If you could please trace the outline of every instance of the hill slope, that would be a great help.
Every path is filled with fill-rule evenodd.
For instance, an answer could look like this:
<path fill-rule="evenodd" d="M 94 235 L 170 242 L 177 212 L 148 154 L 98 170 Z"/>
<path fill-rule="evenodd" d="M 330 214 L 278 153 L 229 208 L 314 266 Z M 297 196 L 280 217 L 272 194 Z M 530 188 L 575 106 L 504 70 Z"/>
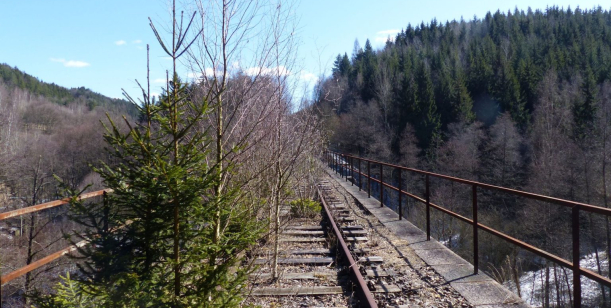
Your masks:
<path fill-rule="evenodd" d="M 73 103 L 85 105 L 91 110 L 99 106 L 109 109 L 125 112 L 133 117 L 138 113 L 134 105 L 123 99 L 113 99 L 92 91 L 83 87 L 69 89 L 52 83 L 48 83 L 41 81 L 35 77 L 23 72 L 17 68 L 13 68 L 6 64 L 0 64 L 0 82 L 4 83 L 9 89 L 15 87 L 27 91 L 32 94 L 41 96 L 54 103 L 65 106 Z"/>

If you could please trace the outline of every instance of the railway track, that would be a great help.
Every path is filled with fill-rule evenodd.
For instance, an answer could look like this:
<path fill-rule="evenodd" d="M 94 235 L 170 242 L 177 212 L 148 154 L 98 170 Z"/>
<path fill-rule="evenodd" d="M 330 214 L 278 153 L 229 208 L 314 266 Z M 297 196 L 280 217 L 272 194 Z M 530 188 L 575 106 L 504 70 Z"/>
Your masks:
<path fill-rule="evenodd" d="M 332 184 L 324 180 L 318 186 L 318 194 L 323 207 L 320 216 L 315 219 L 305 220 L 294 219 L 284 226 L 280 237 L 281 249 L 278 261 L 278 276 L 275 280 L 271 274 L 272 254 L 264 252 L 260 253 L 254 261 L 260 268 L 251 278 L 252 291 L 247 302 L 251 304 L 273 307 L 378 307 L 375 298 L 376 293 L 392 294 L 403 292 L 400 287 L 385 282 L 387 277 L 396 275 L 393 271 L 385 269 L 383 258 L 379 256 L 370 248 L 369 231 L 357 223 L 352 208 L 348 206 L 334 194 Z"/>

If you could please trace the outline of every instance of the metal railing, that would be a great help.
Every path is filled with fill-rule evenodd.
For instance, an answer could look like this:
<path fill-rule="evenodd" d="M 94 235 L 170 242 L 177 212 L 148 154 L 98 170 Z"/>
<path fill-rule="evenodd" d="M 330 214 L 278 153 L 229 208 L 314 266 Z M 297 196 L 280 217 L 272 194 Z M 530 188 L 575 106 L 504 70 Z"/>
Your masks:
<path fill-rule="evenodd" d="M 2 301 L 2 286 L 13 280 L 37 269 L 65 255 L 70 253 L 87 244 L 88 240 L 83 240 L 75 244 L 67 247 L 40 259 L 0 277 L 0 306 Z M 15 217 L 48 209 L 58 207 L 58 206 L 70 203 L 71 198 L 64 198 L 64 199 L 52 201 L 6 212 L 0 214 L 0 221 Z M 95 197 L 103 196 L 105 203 L 106 201 L 107 193 L 111 193 L 113 189 L 107 189 L 86 193 L 79 196 L 79 200 L 83 200 Z"/>
<path fill-rule="evenodd" d="M 380 206 L 383 207 L 384 193 L 384 187 L 398 192 L 399 206 L 399 219 L 402 219 L 402 195 L 407 196 L 426 205 L 426 228 L 427 240 L 430 240 L 431 226 L 430 209 L 433 208 L 472 225 L 473 235 L 473 258 L 474 274 L 478 273 L 479 262 L 478 237 L 478 230 L 482 230 L 517 246 L 572 270 L 573 274 L 573 291 L 574 307 L 581 307 L 581 275 L 591 279 L 607 287 L 611 287 L 611 280 L 591 270 L 580 267 L 580 213 L 583 211 L 607 216 L 611 216 L 611 209 L 573 201 L 507 188 L 411 168 L 401 166 L 331 151 L 325 151 L 323 157 L 326 163 L 336 170 L 341 170 L 341 176 L 351 176 L 354 181 L 356 172 L 359 179 L 359 189 L 362 177 L 367 178 L 367 187 L 368 197 L 371 197 L 371 181 L 378 183 L 380 188 Z M 478 203 L 477 199 L 478 189 L 494 190 L 535 200 L 557 204 L 571 208 L 572 238 L 572 262 L 478 222 Z M 436 204 L 430 202 L 430 177 L 443 179 L 472 186 L 472 219 L 466 217 Z M 383 167 L 393 168 L 399 172 L 399 182 L 397 186 L 401 187 L 401 172 L 405 171 L 424 175 L 425 196 L 422 198 L 383 181 Z M 380 165 L 380 180 L 371 176 L 371 165 Z M 361 162 L 367 163 L 367 173 L 362 173 Z M 357 164 L 355 168 L 355 159 Z"/>

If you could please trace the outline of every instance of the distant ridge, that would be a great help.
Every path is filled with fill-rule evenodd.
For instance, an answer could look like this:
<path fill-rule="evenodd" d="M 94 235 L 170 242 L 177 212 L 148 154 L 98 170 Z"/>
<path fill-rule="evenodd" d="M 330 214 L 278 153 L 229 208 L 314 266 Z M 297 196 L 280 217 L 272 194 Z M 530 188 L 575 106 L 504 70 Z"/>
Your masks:
<path fill-rule="evenodd" d="M 15 67 L 14 68 L 4 63 L 0 63 L 0 81 L 10 87 L 17 87 L 28 91 L 33 94 L 42 96 L 54 103 L 64 106 L 73 103 L 86 105 L 91 110 L 98 106 L 107 108 L 120 110 L 136 118 L 138 113 L 136 106 L 126 100 L 110 98 L 83 87 L 69 89 L 52 83 L 43 82 L 37 78 L 22 71 Z"/>

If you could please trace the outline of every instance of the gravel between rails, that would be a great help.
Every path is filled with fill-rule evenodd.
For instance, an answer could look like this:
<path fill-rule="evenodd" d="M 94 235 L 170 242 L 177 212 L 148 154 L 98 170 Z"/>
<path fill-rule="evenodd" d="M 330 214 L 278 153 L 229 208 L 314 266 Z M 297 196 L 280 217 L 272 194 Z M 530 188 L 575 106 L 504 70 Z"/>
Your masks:
<path fill-rule="evenodd" d="M 333 199 L 342 203 L 350 212 L 350 216 L 356 220 L 348 224 L 363 227 L 367 232 L 368 242 L 350 244 L 354 249 L 365 248 L 372 250 L 366 255 L 382 257 L 384 262 L 376 268 L 394 272 L 393 276 L 372 279 L 365 278 L 376 284 L 397 285 L 403 291 L 395 293 L 373 293 L 380 308 L 393 307 L 473 307 L 460 294 L 451 287 L 447 281 L 422 261 L 408 245 L 406 241 L 400 239 L 379 222 L 377 218 L 358 205 L 354 198 L 347 192 L 329 175 L 324 174 L 319 180 L 332 188 L 324 193 L 327 199 Z M 326 266 L 288 265 L 279 265 L 280 278 L 285 273 L 321 273 L 319 279 L 310 280 L 274 279 L 268 278 L 271 271 L 271 264 L 261 265 L 256 273 L 249 280 L 249 288 L 266 287 L 286 288 L 293 287 L 328 286 L 343 285 L 344 294 L 308 296 L 248 296 L 242 305 L 249 307 L 286 307 L 290 308 L 317 307 L 355 307 L 355 294 L 350 290 L 343 264 L 338 265 L 334 262 Z M 318 243 L 297 243 L 289 242 L 281 243 L 281 250 L 326 248 L 330 248 L 330 241 Z M 290 225 L 301 225 L 306 226 L 319 225 L 322 219 L 322 214 L 309 219 L 286 219 Z M 272 258 L 273 240 L 258 251 L 258 258 Z M 362 269 L 371 269 L 377 265 L 362 264 Z M 314 257 L 314 255 L 303 255 L 302 257 Z"/>
<path fill-rule="evenodd" d="M 379 222 L 377 218 L 363 209 L 351 195 L 332 178 L 325 174 L 322 180 L 327 181 L 332 188 L 332 195 L 344 204 L 351 212 L 356 221 L 352 224 L 361 226 L 367 230 L 369 241 L 357 248 L 370 248 L 372 252 L 368 255 L 382 257 L 384 261 L 380 268 L 395 271 L 395 277 L 379 278 L 378 283 L 393 284 L 401 288 L 403 292 L 397 293 L 375 293 L 374 295 L 380 307 L 472 307 L 445 279 L 424 263 L 408 245 L 406 241 L 400 239 Z"/>
<path fill-rule="evenodd" d="M 280 288 L 324 286 L 335 286 L 339 284 L 347 285 L 343 281 L 343 277 L 335 261 L 325 266 L 293 265 L 278 265 L 278 271 L 280 279 L 275 280 L 268 276 L 272 273 L 271 262 L 259 266 L 258 270 L 249 279 L 249 289 L 268 287 Z M 351 307 L 351 293 L 344 288 L 344 294 L 305 296 L 248 296 L 242 304 L 246 307 L 287 307 L 292 308 L 315 307 Z M 329 240 L 322 242 L 309 243 L 291 242 L 281 242 L 280 247 L 281 251 L 330 248 Z M 319 214 L 311 218 L 296 218 L 284 217 L 283 226 L 314 226 L 321 225 L 323 215 Z M 258 258 L 273 259 L 273 240 L 270 240 L 265 246 L 261 247 L 256 254 Z M 314 273 L 318 279 L 297 280 L 291 279 L 284 279 L 282 276 L 289 273 Z M 320 255 L 299 255 L 298 258 L 320 257 Z"/>

